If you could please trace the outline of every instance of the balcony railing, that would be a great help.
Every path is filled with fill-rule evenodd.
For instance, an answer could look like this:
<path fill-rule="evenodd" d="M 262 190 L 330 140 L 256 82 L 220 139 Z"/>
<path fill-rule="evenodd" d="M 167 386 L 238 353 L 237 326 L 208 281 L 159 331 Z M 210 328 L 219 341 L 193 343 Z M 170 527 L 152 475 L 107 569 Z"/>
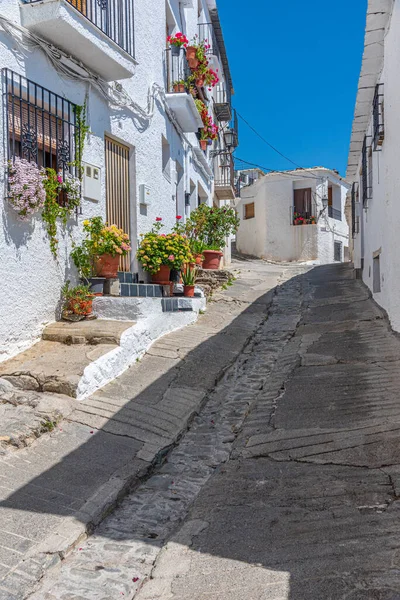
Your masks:
<path fill-rule="evenodd" d="M 380 150 L 384 140 L 384 103 L 383 84 L 379 84 L 376 86 L 375 93 L 373 103 L 373 144 L 374 150 Z"/>
<path fill-rule="evenodd" d="M 290 224 L 295 225 L 316 224 L 316 216 L 317 212 L 315 203 L 313 201 L 307 210 L 300 210 L 296 207 L 292 206 L 290 210 Z"/>
<path fill-rule="evenodd" d="M 234 165 L 232 156 L 229 152 L 218 155 L 217 160 L 217 164 L 215 168 L 215 179 L 214 181 L 215 193 L 218 199 L 223 200 L 233 200 L 236 196 L 236 192 L 234 172 Z"/>
<path fill-rule="evenodd" d="M 231 95 L 231 90 L 226 87 L 225 83 L 221 82 L 217 85 L 214 100 L 214 110 L 218 121 L 223 122 L 229 122 L 232 118 Z"/>
<path fill-rule="evenodd" d="M 131 56 L 134 57 L 134 31 L 133 27 L 134 19 L 134 0 L 63 0 L 68 4 L 75 8 L 78 12 L 91 22 L 114 42 Z M 23 0 L 29 4 L 35 4 L 43 0 Z"/>
<path fill-rule="evenodd" d="M 341 210 L 333 208 L 332 206 L 328 206 L 328 217 L 341 221 L 342 219 L 342 215 Z"/>
<path fill-rule="evenodd" d="M 188 91 L 185 83 L 191 74 L 191 70 L 188 64 L 184 50 L 182 48 L 178 53 L 170 48 L 165 51 L 165 78 L 166 76 L 165 87 L 167 93 L 187 93 Z"/>
<path fill-rule="evenodd" d="M 207 50 L 206 55 L 213 55 L 217 57 L 221 64 L 221 60 L 220 53 L 213 25 L 212 23 L 203 23 L 198 25 L 199 31 L 199 41 L 205 43 L 210 46 Z"/>

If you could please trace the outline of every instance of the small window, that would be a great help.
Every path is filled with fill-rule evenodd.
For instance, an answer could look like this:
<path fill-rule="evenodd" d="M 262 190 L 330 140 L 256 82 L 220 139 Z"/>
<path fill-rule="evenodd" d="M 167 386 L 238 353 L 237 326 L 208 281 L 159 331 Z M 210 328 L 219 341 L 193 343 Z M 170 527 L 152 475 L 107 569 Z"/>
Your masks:
<path fill-rule="evenodd" d="M 334 261 L 339 262 L 343 261 L 342 260 L 342 243 L 339 241 L 334 241 Z"/>
<path fill-rule="evenodd" d="M 171 161 L 170 146 L 168 142 L 164 136 L 162 136 L 162 171 L 165 177 L 166 177 L 168 181 L 171 181 Z"/>
<path fill-rule="evenodd" d="M 255 217 L 255 206 L 254 202 L 243 205 L 245 206 L 244 207 L 244 218 L 245 220 L 250 219 Z"/>
<path fill-rule="evenodd" d="M 381 286 L 380 265 L 380 255 L 378 255 L 373 257 L 373 292 L 378 294 L 381 290 Z"/>

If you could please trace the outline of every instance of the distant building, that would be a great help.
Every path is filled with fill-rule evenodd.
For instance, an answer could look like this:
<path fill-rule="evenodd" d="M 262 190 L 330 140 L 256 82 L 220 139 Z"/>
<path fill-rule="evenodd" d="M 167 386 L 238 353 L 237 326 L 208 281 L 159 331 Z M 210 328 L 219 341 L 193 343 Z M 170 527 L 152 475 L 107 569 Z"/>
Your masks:
<path fill-rule="evenodd" d="M 236 239 L 237 249 L 243 253 L 274 261 L 309 261 L 313 260 L 325 263 L 348 260 L 349 227 L 344 214 L 346 195 L 350 186 L 334 171 L 320 167 L 276 173 L 265 174 L 259 170 L 237 171 L 236 184 L 242 198 L 236 203 L 240 224 Z"/>

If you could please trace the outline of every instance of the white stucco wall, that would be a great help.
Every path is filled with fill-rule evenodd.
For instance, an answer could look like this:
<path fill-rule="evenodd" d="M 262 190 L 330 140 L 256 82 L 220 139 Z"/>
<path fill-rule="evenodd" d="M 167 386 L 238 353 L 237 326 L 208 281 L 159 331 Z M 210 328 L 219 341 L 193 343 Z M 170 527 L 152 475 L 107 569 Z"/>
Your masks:
<path fill-rule="evenodd" d="M 399 270 L 400 252 L 398 237 L 400 222 L 400 214 L 398 208 L 398 192 L 400 185 L 400 171 L 398 165 L 398 141 L 400 133 L 399 95 L 400 85 L 398 78 L 398 71 L 400 67 L 400 6 L 395 1 L 384 39 L 384 58 L 381 71 L 376 81 L 384 84 L 382 90 L 384 96 L 385 137 L 380 151 L 373 152 L 372 196 L 364 208 L 362 202 L 362 182 L 361 173 L 362 157 L 360 152 L 354 180 L 360 185 L 360 203 L 357 208 L 360 215 L 360 230 L 354 240 L 354 263 L 356 268 L 362 269 L 362 279 L 369 288 L 374 298 L 387 312 L 392 326 L 396 331 L 400 331 L 400 279 L 398 275 Z M 379 251 L 381 292 L 373 292 L 373 259 Z M 368 126 L 364 134 L 372 135 L 372 105 L 371 103 Z M 365 52 L 371 53 L 370 44 Z M 371 80 L 371 86 L 376 82 Z"/>
<path fill-rule="evenodd" d="M 140 234 L 150 229 L 156 217 L 162 217 L 167 230 L 174 225 L 176 214 L 185 215 L 184 193 L 190 190 L 195 204 L 200 189 L 203 200 L 211 204 L 213 195 L 212 177 L 205 177 L 196 167 L 191 153 L 166 116 L 160 103 L 156 103 L 155 115 L 151 122 L 143 122 L 133 117 L 132 112 L 126 108 L 112 107 L 94 90 L 77 81 L 61 77 L 39 49 L 20 53 L 14 39 L 0 28 L 0 64 L 77 104 L 82 104 L 88 91 L 88 119 L 91 132 L 85 145 L 83 160 L 101 168 L 102 184 L 101 200 L 97 203 L 87 200 L 82 201 L 82 215 L 70 222 L 66 236 L 60 228 L 58 261 L 54 259 L 49 248 L 49 242 L 39 214 L 26 222 L 20 221 L 5 199 L 5 172 L 0 168 L 0 205 L 2 230 L 0 234 L 0 274 L 3 284 L 0 290 L 0 362 L 30 345 L 38 339 L 45 324 L 56 319 L 60 306 L 60 290 L 66 278 L 75 281 L 75 269 L 69 258 L 72 240 L 79 240 L 82 221 L 96 215 L 105 216 L 105 185 L 104 136 L 108 135 L 131 147 L 131 168 L 130 173 L 132 263 L 132 270 L 137 271 L 138 266 L 134 256 Z M 135 57 L 137 64 L 133 77 L 121 81 L 124 88 L 139 105 L 146 109 L 149 87 L 155 82 L 164 87 L 164 55 L 166 31 L 165 1 L 150 2 L 135 0 Z M 194 8 L 183 8 L 177 0 L 167 0 L 176 23 L 176 31 L 183 30 L 191 40 L 198 30 L 198 3 L 194 2 Z M 1 0 L 0 14 L 20 24 L 20 0 Z M 162 173 L 162 135 L 168 140 L 171 150 L 171 171 L 169 180 Z M 151 203 L 146 208 L 138 203 L 139 185 L 144 183 L 151 187 Z M 0 128 L 0 162 L 5 165 L 6 129 L 3 122 Z M 176 204 L 176 160 L 183 170 Z M 201 20 L 210 21 L 206 1 L 200 0 Z M 187 137 L 194 146 L 199 146 L 195 134 L 188 133 Z M 91 27 L 90 23 L 84 18 L 84 26 Z"/>
<path fill-rule="evenodd" d="M 324 264 L 334 262 L 334 241 L 342 242 L 342 261 L 344 256 L 343 247 L 348 246 L 349 230 L 344 214 L 346 195 L 349 186 L 331 171 L 324 169 L 310 169 L 305 171 L 271 174 L 261 177 L 254 184 L 242 189 L 241 198 L 238 204 L 238 213 L 241 221 L 237 237 L 237 247 L 241 252 L 274 261 L 307 261 L 314 260 Z M 318 219 L 317 225 L 292 225 L 294 189 L 311 188 L 315 215 Z M 322 198 L 327 196 L 327 183 L 333 186 L 333 207 L 342 212 L 342 221 L 328 217 L 328 209 L 323 207 Z M 255 219 L 244 220 L 244 204 L 255 201 Z"/>

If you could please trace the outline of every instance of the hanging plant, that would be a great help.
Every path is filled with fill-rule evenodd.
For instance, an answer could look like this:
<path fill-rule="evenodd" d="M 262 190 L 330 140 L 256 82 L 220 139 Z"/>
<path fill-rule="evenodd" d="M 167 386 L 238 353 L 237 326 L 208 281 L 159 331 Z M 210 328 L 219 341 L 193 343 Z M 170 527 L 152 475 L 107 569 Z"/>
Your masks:
<path fill-rule="evenodd" d="M 86 137 L 90 130 L 90 128 L 87 122 L 87 103 L 85 99 L 84 105 L 76 105 L 74 109 L 76 120 L 75 135 L 74 133 L 75 141 L 75 160 L 70 164 L 77 169 L 77 173 L 80 180 L 83 178 L 83 170 L 82 163 L 84 147 Z"/>
<path fill-rule="evenodd" d="M 9 175 L 8 181 L 9 187 L 8 201 L 17 212 L 21 219 L 26 219 L 31 215 L 41 209 L 45 205 L 46 195 L 44 181 L 46 174 L 44 169 L 38 167 L 36 163 L 31 163 L 24 159 L 17 157 L 12 161 L 8 161 Z"/>
<path fill-rule="evenodd" d="M 62 173 L 58 173 L 53 169 L 47 167 L 46 172 L 47 176 L 44 180 L 44 185 L 46 196 L 42 213 L 42 218 L 45 223 L 47 232 L 50 239 L 50 247 L 53 254 L 56 258 L 58 248 L 57 229 L 57 219 L 60 219 L 65 228 L 68 220 L 80 204 L 81 196 L 80 180 L 67 173 L 63 178 Z M 61 196 L 63 201 L 61 205 L 60 201 Z"/>

